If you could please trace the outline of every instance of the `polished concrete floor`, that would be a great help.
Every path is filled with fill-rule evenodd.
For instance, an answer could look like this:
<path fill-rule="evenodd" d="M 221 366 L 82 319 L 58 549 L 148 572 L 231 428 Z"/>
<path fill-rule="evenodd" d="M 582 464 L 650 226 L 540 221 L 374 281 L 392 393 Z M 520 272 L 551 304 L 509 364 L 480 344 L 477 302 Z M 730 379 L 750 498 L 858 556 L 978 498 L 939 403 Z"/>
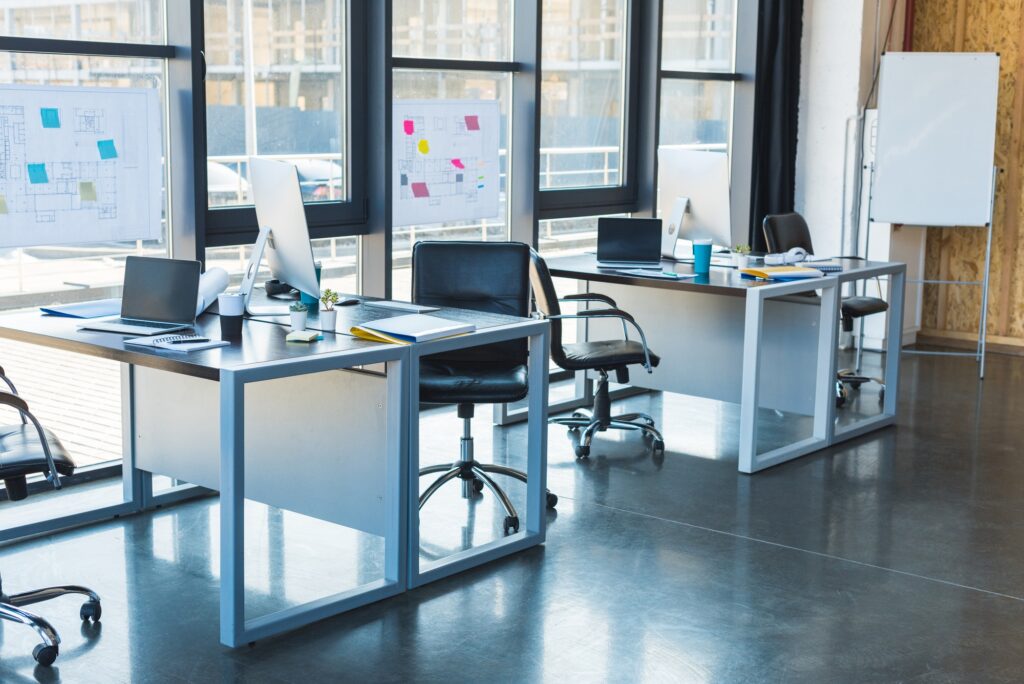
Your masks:
<path fill-rule="evenodd" d="M 607 434 L 596 441 L 590 461 L 577 463 L 561 428 L 549 432 L 549 487 L 561 497 L 544 546 L 250 648 L 226 650 L 217 643 L 217 507 L 213 498 L 1 548 L 0 563 L 9 592 L 65 582 L 89 584 L 105 598 L 101 630 L 81 632 L 74 598 L 36 606 L 63 633 L 63 652 L 51 671 L 33 667 L 30 630 L 9 623 L 0 628 L 0 682 L 333 682 L 339 681 L 635 682 L 1020 682 L 1024 674 L 1024 452 L 1020 444 L 1024 413 L 1024 359 L 992 355 L 983 387 L 970 360 L 905 357 L 899 425 L 750 477 L 735 471 L 735 407 L 671 395 L 644 395 L 617 402 L 616 408 L 651 411 L 665 432 L 668 454 L 653 460 L 635 434 Z M 380 576 L 380 540 L 252 503 L 247 508 L 249 616 L 320 596 Z M 423 511 L 424 560 L 500 535 L 501 514 L 490 495 L 466 504 L 449 485 Z M 455 456 L 460 425 L 451 410 L 427 413 L 422 425 L 423 462 L 443 462 Z M 522 462 L 524 429 L 493 429 L 482 410 L 475 423 L 478 457 L 514 464 Z M 860 402 L 866 411 L 874 400 L 869 389 Z M 522 501 L 522 488 L 509 484 L 514 499 Z"/>

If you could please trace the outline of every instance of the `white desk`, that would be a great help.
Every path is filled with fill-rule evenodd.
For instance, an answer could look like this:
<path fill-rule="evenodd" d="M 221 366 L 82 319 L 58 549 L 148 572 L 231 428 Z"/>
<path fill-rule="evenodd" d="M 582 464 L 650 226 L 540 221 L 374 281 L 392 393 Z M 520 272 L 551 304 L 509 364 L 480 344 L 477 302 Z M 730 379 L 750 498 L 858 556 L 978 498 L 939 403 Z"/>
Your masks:
<path fill-rule="evenodd" d="M 733 269 L 712 268 L 711 275 L 678 281 L 630 276 L 597 268 L 593 254 L 552 259 L 547 263 L 553 276 L 580 280 L 580 291 L 610 295 L 622 309 L 633 315 L 645 332 L 649 346 L 663 359 L 652 375 L 637 370 L 631 373 L 632 386 L 704 397 L 741 405 L 738 470 L 748 474 L 811 453 L 843 440 L 894 423 L 898 396 L 899 342 L 901 338 L 905 264 L 845 260 L 843 272 L 810 281 L 774 283 L 741 279 Z M 879 414 L 837 426 L 834 391 L 840 295 L 843 283 L 882 276 L 889 277 L 890 289 L 885 372 L 886 395 Z M 758 410 L 766 408 L 813 417 L 812 435 L 763 452 L 758 449 Z M 622 335 L 618 321 L 591 319 L 583 326 L 582 335 L 594 339 L 614 339 Z M 663 262 L 664 269 L 692 274 L 692 266 Z M 819 290 L 820 297 L 805 296 Z"/>

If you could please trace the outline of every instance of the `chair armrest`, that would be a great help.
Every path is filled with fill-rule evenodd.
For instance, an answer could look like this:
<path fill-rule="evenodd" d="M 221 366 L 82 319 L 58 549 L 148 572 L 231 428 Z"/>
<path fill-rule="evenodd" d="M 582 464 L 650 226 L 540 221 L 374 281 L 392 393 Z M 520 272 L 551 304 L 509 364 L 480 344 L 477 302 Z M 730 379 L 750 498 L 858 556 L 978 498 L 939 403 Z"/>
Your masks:
<path fill-rule="evenodd" d="M 628 334 L 625 334 L 627 322 L 633 326 L 641 337 L 641 343 L 644 353 L 644 366 L 649 374 L 653 372 L 653 367 L 650 360 L 650 354 L 645 334 L 640 326 L 630 314 L 624 311 L 612 308 L 613 309 L 592 309 L 582 310 L 575 314 L 564 314 L 546 317 L 553 320 L 566 319 L 614 318 L 622 321 L 625 339 L 628 340 Z"/>
<path fill-rule="evenodd" d="M 54 488 L 59 490 L 62 486 L 44 429 L 37 419 L 30 411 L 26 400 L 19 396 L 12 393 L 0 390 L 0 405 L 7 405 L 19 411 L 23 423 L 31 422 L 36 430 L 47 464 L 49 472 L 46 477 L 53 484 Z"/>
<path fill-rule="evenodd" d="M 11 392 L 0 390 L 0 404 L 6 405 L 14 408 L 21 412 L 27 413 L 29 409 L 27 402 L 19 396 Z"/>
<path fill-rule="evenodd" d="M 0 381 L 4 382 L 10 390 L 11 394 L 17 395 L 18 393 L 16 387 L 7 375 L 4 368 L 0 365 Z"/>
<path fill-rule="evenodd" d="M 578 315 L 584 318 L 597 317 L 615 317 L 623 319 L 631 323 L 636 326 L 635 319 L 628 312 L 615 308 L 608 308 L 606 309 L 587 309 L 578 312 Z"/>
<path fill-rule="evenodd" d="M 608 305 L 610 308 L 617 308 L 616 302 L 610 297 L 606 295 L 593 293 L 582 293 L 578 294 L 573 294 L 559 299 L 559 301 L 598 301 Z"/>

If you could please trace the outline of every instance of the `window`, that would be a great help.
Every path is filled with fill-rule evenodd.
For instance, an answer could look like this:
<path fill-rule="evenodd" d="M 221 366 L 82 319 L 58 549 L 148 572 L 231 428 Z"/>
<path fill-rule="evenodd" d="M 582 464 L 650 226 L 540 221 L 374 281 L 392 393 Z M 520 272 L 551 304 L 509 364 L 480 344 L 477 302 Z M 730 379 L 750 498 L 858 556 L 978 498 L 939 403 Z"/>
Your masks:
<path fill-rule="evenodd" d="M 542 47 L 540 189 L 573 188 L 622 185 L 625 181 L 623 170 L 624 157 L 625 75 L 628 14 L 625 0 L 547 0 L 543 4 Z"/>
<path fill-rule="evenodd" d="M 672 71 L 714 71 L 729 72 L 733 70 L 734 60 L 734 34 L 735 0 L 664 0 L 662 23 L 662 69 Z"/>
<path fill-rule="evenodd" d="M 164 43 L 164 0 L 102 0 L 91 2 L 79 0 L 14 0 L 4 3 L 0 13 L 0 35 L 29 38 L 128 43 Z"/>
<path fill-rule="evenodd" d="M 205 176 L 205 196 L 196 202 L 207 206 L 204 243 L 209 246 L 249 243 L 258 231 L 250 190 L 247 158 L 257 156 L 284 160 L 296 165 L 311 234 L 318 238 L 360 233 L 359 223 L 365 219 L 365 185 L 358 170 L 365 166 L 365 143 L 352 127 L 364 103 L 365 61 L 351 59 L 352 51 L 363 49 L 362 31 L 350 31 L 350 26 L 361 24 L 360 4 L 336 0 L 205 0 L 201 1 L 205 82 L 201 84 L 205 125 L 205 163 L 197 159 L 197 176 Z"/>
<path fill-rule="evenodd" d="M 485 0 L 465 2 L 453 2 L 449 0 L 393 0 L 393 56 L 400 57 L 459 59 L 478 61 L 508 61 L 512 51 L 512 0 Z"/>

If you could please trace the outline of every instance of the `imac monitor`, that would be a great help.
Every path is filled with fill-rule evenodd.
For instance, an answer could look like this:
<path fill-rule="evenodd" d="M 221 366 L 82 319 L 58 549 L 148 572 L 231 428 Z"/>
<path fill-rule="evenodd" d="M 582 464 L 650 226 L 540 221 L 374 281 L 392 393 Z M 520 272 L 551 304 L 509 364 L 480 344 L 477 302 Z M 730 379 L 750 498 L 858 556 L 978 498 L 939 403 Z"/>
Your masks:
<path fill-rule="evenodd" d="M 620 268 L 624 269 L 643 268 L 660 268 L 661 219 L 623 218 L 601 217 L 598 221 L 597 265 L 601 268 Z"/>
<path fill-rule="evenodd" d="M 320 292 L 296 167 L 289 163 L 250 156 L 249 163 L 250 181 L 260 232 L 246 272 L 243 277 L 242 292 L 248 301 L 264 252 L 274 277 L 311 296 L 319 298 Z"/>
<path fill-rule="evenodd" d="M 659 150 L 659 214 L 665 222 L 662 252 L 669 258 L 692 257 L 692 250 L 687 248 L 683 254 L 677 254 L 675 239 L 680 238 L 689 241 L 696 239 L 711 239 L 716 246 L 728 248 L 733 244 L 731 225 L 728 159 L 726 152 L 702 151 L 664 147 Z M 672 253 L 664 253 L 671 249 Z"/>

